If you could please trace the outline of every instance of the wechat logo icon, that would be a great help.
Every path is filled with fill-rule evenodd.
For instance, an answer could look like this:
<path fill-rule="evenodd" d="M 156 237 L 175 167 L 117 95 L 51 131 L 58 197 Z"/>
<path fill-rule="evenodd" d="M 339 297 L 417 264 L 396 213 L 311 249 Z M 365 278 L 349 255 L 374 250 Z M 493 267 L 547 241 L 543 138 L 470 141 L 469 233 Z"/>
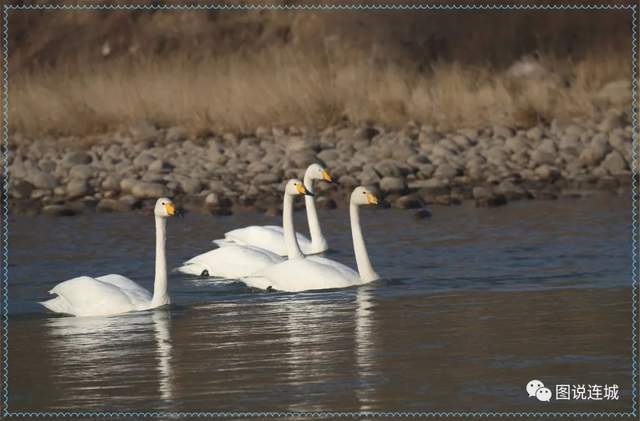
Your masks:
<path fill-rule="evenodd" d="M 546 388 L 542 382 L 534 379 L 528 382 L 526 386 L 526 390 L 529 397 L 536 397 L 539 401 L 548 402 L 551 400 L 552 393 L 550 389 Z"/>

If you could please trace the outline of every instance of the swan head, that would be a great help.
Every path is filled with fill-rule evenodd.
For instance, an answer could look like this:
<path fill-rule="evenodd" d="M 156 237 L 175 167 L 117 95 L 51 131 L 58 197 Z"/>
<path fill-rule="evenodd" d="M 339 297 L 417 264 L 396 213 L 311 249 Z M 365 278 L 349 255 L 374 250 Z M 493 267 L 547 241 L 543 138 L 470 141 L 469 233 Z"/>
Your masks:
<path fill-rule="evenodd" d="M 320 180 L 325 181 L 330 183 L 334 182 L 332 178 L 324 167 L 316 163 L 312 163 L 307 169 L 305 173 L 305 180 L 309 179 L 312 180 Z"/>
<path fill-rule="evenodd" d="M 155 206 L 154 211 L 155 216 L 166 218 L 168 217 L 177 215 L 178 212 L 175 205 L 171 199 L 165 197 L 158 199 Z"/>
<path fill-rule="evenodd" d="M 287 182 L 285 189 L 285 194 L 293 196 L 298 195 L 305 195 L 314 196 L 305 186 L 303 182 L 297 179 L 292 179 Z"/>
<path fill-rule="evenodd" d="M 358 186 L 360 187 L 355 188 L 351 196 L 350 200 L 352 204 L 359 205 L 377 205 L 379 202 L 378 198 L 369 190 L 362 186 Z"/>

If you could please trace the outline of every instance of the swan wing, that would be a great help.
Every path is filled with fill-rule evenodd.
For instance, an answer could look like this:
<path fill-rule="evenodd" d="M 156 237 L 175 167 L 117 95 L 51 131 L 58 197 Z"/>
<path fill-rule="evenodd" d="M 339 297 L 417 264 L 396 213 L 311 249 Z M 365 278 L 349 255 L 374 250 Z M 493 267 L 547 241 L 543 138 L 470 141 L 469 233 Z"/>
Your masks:
<path fill-rule="evenodd" d="M 197 256 L 185 262 L 183 266 L 179 267 L 177 270 L 184 273 L 200 275 L 206 270 L 210 276 L 225 278 L 238 278 L 250 275 L 271 265 L 282 262 L 284 258 L 272 252 L 257 247 L 249 246 L 231 245 L 215 249 Z"/>
<path fill-rule="evenodd" d="M 265 289 L 269 287 L 280 291 L 297 292 L 301 291 L 340 288 L 347 287 L 360 284 L 360 280 L 355 271 L 348 272 L 343 269 L 333 265 L 324 263 L 310 258 L 297 259 L 287 260 L 281 263 L 267 267 L 245 282 L 251 286 Z"/>
<path fill-rule="evenodd" d="M 296 231 L 296 238 L 301 249 L 304 254 L 311 254 L 318 253 L 322 252 L 313 250 L 312 246 L 312 242 L 309 238 L 302 234 Z M 282 236 L 282 240 L 284 245 L 284 230 L 282 226 L 268 225 L 263 228 L 269 229 Z"/>
<path fill-rule="evenodd" d="M 40 303 L 52 311 L 80 316 L 103 316 L 123 313 L 135 310 L 141 310 L 150 306 L 151 294 L 139 286 L 135 289 L 119 287 L 112 282 L 129 285 L 134 282 L 122 277 L 128 283 L 109 275 L 107 275 L 109 282 L 86 276 L 77 277 L 63 282 L 55 286 L 49 293 L 58 295 L 53 299 Z"/>
<path fill-rule="evenodd" d="M 284 239 L 284 235 L 281 227 L 275 226 L 248 226 L 250 227 L 241 228 L 230 231 L 225 234 L 226 243 L 219 240 L 214 240 L 214 242 L 222 247 L 226 247 L 230 242 L 241 245 L 258 247 L 269 251 L 281 256 L 287 256 L 287 251 Z M 302 253 L 312 253 L 311 241 L 304 235 L 298 233 L 296 234 Z"/>
<path fill-rule="evenodd" d="M 126 290 L 131 293 L 136 293 L 146 297 L 151 298 L 149 291 L 142 287 L 138 284 L 132 280 L 121 275 L 117 274 L 109 274 L 94 278 L 100 281 L 113 285 L 121 289 Z"/>
<path fill-rule="evenodd" d="M 307 259 L 314 261 L 321 264 L 332 266 L 336 270 L 342 274 L 345 278 L 359 278 L 359 273 L 348 266 L 334 260 L 333 260 L 320 256 L 313 255 L 315 256 L 308 256 Z"/>

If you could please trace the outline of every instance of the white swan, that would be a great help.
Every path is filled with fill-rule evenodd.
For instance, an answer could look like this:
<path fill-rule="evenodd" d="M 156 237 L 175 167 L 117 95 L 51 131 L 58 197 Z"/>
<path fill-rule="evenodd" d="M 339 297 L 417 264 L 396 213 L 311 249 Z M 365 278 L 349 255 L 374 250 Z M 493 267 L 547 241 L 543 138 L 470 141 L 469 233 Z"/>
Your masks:
<path fill-rule="evenodd" d="M 222 247 L 218 248 L 199 255 L 187 261 L 181 266 L 176 269 L 179 272 L 192 275 L 218 277 L 235 279 L 251 275 L 271 265 L 283 262 L 286 259 L 268 250 L 256 246 L 246 245 L 229 244 Z M 302 182 L 298 180 L 294 180 L 294 187 L 297 194 L 303 194 L 311 197 L 312 193 L 307 190 Z"/>
<path fill-rule="evenodd" d="M 62 282 L 49 291 L 50 294 L 58 294 L 55 298 L 39 303 L 51 311 L 78 316 L 103 316 L 119 314 L 134 311 L 140 311 L 162 306 L 171 303 L 167 290 L 167 276 L 165 250 L 166 234 L 166 218 L 176 214 L 175 206 L 172 201 L 166 198 L 157 199 L 154 211 L 156 227 L 156 246 L 155 275 L 153 295 L 133 281 L 121 275 L 113 274 L 93 278 L 88 276 L 81 276 Z"/>
<path fill-rule="evenodd" d="M 282 256 L 288 255 L 282 226 L 267 225 L 265 226 L 250 226 L 233 230 L 225 233 L 225 238 L 214 240 L 215 243 L 222 247 L 232 244 L 256 246 Z M 305 197 L 305 203 L 311 240 L 299 233 L 295 233 L 301 250 L 305 254 L 315 254 L 325 252 L 329 247 L 323 235 L 319 222 L 314 197 L 309 195 Z M 332 182 L 330 175 L 323 167 L 317 164 L 311 164 L 307 169 L 304 176 L 304 184 L 310 193 L 314 194 L 313 180 L 322 180 Z"/>
<path fill-rule="evenodd" d="M 283 221 L 287 250 L 289 258 L 287 261 L 267 267 L 252 276 L 240 279 L 249 286 L 264 289 L 272 289 L 292 292 L 347 287 L 367 283 L 379 279 L 378 275 L 373 269 L 368 256 L 359 220 L 359 206 L 378 203 L 377 198 L 364 187 L 357 187 L 353 192 L 350 199 L 350 212 L 352 235 L 358 271 L 358 273 L 347 266 L 324 257 L 312 256 L 305 257 L 297 244 L 292 216 L 293 200 L 296 192 L 293 180 L 288 183 L 284 193 Z"/>

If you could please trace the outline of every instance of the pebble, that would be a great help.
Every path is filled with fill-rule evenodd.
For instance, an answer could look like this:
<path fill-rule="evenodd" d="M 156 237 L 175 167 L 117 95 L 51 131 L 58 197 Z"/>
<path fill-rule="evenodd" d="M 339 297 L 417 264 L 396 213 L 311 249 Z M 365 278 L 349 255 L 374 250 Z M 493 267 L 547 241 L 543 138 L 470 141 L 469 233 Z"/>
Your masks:
<path fill-rule="evenodd" d="M 602 168 L 606 170 L 609 174 L 614 175 L 624 174 L 628 172 L 628 167 L 622 155 L 618 151 L 614 150 L 609 153 L 605 158 L 602 164 Z"/>
<path fill-rule="evenodd" d="M 91 156 L 85 152 L 81 151 L 73 151 L 65 154 L 62 160 L 62 164 L 69 167 L 77 165 L 88 164 L 92 162 Z"/>
<path fill-rule="evenodd" d="M 152 172 L 159 173 L 165 173 L 169 172 L 173 169 L 173 165 L 170 164 L 161 159 L 157 159 L 150 163 L 148 167 L 148 170 Z"/>
<path fill-rule="evenodd" d="M 518 200 L 529 197 L 528 192 L 522 186 L 516 185 L 513 181 L 509 180 L 503 180 L 497 188 L 497 192 L 504 195 L 508 200 Z"/>
<path fill-rule="evenodd" d="M 73 216 L 79 213 L 78 211 L 68 206 L 62 205 L 47 205 L 42 208 L 42 213 L 46 215 L 53 216 Z"/>
<path fill-rule="evenodd" d="M 164 185 L 156 183 L 144 182 L 136 182 L 131 189 L 131 192 L 134 197 L 138 199 L 156 199 L 161 197 L 168 196 L 170 193 Z"/>
<path fill-rule="evenodd" d="M 505 147 L 514 153 L 520 153 L 528 149 L 528 145 L 527 145 L 526 141 L 519 137 L 511 137 L 507 139 L 505 143 Z"/>
<path fill-rule="evenodd" d="M 58 184 L 55 178 L 51 175 L 40 170 L 36 170 L 34 169 L 29 172 L 26 177 L 26 180 L 30 182 L 33 186 L 39 189 L 46 189 L 50 190 L 56 187 Z"/>
<path fill-rule="evenodd" d="M 403 175 L 402 170 L 399 164 L 392 160 L 382 160 L 374 166 L 375 171 L 382 177 L 400 177 Z"/>
<path fill-rule="evenodd" d="M 416 209 L 422 207 L 422 201 L 419 196 L 414 194 L 404 195 L 397 198 L 393 203 L 394 206 L 401 209 Z"/>
<path fill-rule="evenodd" d="M 105 212 L 124 212 L 129 211 L 133 208 L 133 203 L 129 201 L 120 199 L 121 200 L 106 198 L 99 201 L 96 208 L 98 211 Z"/>
<path fill-rule="evenodd" d="M 200 193 L 202 190 L 202 184 L 199 180 L 191 178 L 181 178 L 179 181 L 179 185 L 183 192 L 190 195 L 194 195 Z"/>
<path fill-rule="evenodd" d="M 263 173 L 258 175 L 253 178 L 253 182 L 258 185 L 264 185 L 277 183 L 282 180 L 275 174 L 271 173 Z"/>
<path fill-rule="evenodd" d="M 454 177 L 458 174 L 458 172 L 452 165 L 446 164 L 441 164 L 443 165 L 439 165 L 435 171 L 434 176 L 441 179 L 450 179 Z"/>
<path fill-rule="evenodd" d="M 86 180 L 82 179 L 73 179 L 67 184 L 66 189 L 66 193 L 69 198 L 76 198 L 80 197 L 85 196 L 90 192 L 89 186 Z"/>
<path fill-rule="evenodd" d="M 388 193 L 401 193 L 407 190 L 407 185 L 405 181 L 402 177 L 393 177 L 389 176 L 387 177 L 383 177 L 380 181 L 380 188 L 383 192 Z"/>
<path fill-rule="evenodd" d="M 17 180 L 11 179 L 11 184 L 10 182 L 9 190 L 11 197 L 18 199 L 26 199 L 31 197 L 31 194 L 35 187 L 30 183 L 24 180 L 18 179 Z"/>
<path fill-rule="evenodd" d="M 76 165 L 71 168 L 69 172 L 69 177 L 72 178 L 83 180 L 90 178 L 94 175 L 95 169 L 89 165 L 83 164 L 79 164 L 81 165 Z"/>

